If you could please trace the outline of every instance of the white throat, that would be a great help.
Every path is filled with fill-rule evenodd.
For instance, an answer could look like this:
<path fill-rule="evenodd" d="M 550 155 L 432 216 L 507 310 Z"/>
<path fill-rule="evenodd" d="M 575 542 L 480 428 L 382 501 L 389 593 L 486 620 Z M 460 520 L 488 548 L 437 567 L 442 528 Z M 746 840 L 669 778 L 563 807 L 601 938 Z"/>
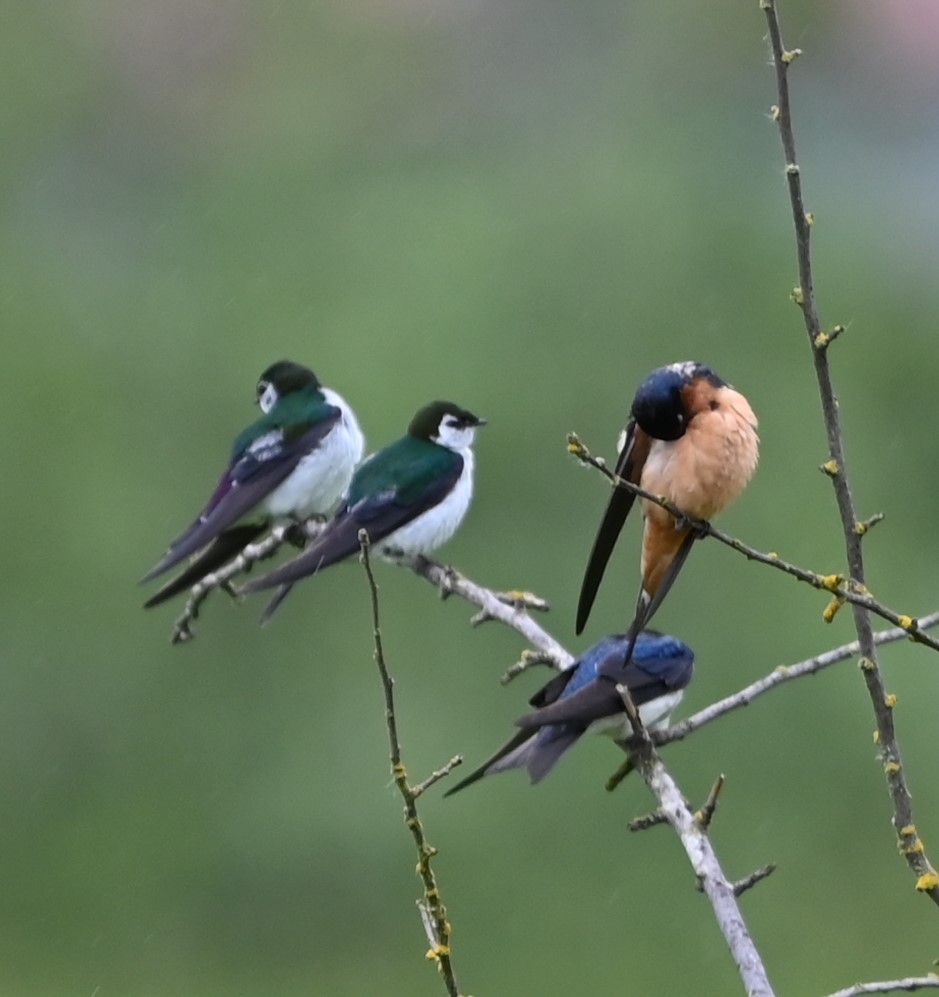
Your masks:
<path fill-rule="evenodd" d="M 459 452 L 466 450 L 471 447 L 474 441 L 477 426 L 456 427 L 448 424 L 444 418 L 436 435 L 430 437 L 432 441 L 451 450 Z"/>

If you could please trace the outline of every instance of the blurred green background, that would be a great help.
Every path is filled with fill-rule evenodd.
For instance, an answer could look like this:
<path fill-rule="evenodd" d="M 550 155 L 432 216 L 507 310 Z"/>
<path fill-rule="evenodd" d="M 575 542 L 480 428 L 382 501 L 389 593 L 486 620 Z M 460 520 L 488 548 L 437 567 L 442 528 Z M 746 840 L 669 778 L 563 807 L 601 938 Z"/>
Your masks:
<path fill-rule="evenodd" d="M 796 268 L 759 6 L 418 0 L 36 2 L 7 6 L 0 40 L 2 107 L 0 318 L 4 332 L 3 461 L 7 577 L 2 633 L 0 993 L 13 996 L 440 995 L 416 911 L 415 855 L 389 778 L 380 686 L 372 659 L 365 576 L 351 564 L 303 586 L 268 630 L 256 627 L 261 604 L 211 599 L 192 645 L 168 646 L 173 607 L 144 614 L 136 581 L 205 500 L 235 432 L 252 419 L 256 375 L 281 356 L 307 363 L 355 405 L 373 448 L 398 435 L 420 403 L 447 396 L 490 418 L 479 440 L 477 503 L 444 556 L 484 585 L 533 588 L 551 601 L 550 629 L 575 652 L 624 622 L 635 595 L 638 527 L 632 525 L 582 642 L 571 625 L 581 571 L 607 493 L 603 481 L 564 455 L 567 430 L 609 456 L 637 381 L 655 365 L 691 357 L 706 360 L 748 395 L 761 419 L 763 467 L 723 525 L 749 542 L 826 572 L 843 565 L 813 374 L 798 311 L 787 301 Z M 824 321 L 849 325 L 833 354 L 860 513 L 888 513 L 866 544 L 873 591 L 907 613 L 935 608 L 937 136 L 938 26 L 931 0 L 805 2 L 783 6 L 787 43 L 806 49 L 793 74 L 795 109 Z M 636 778 L 611 797 L 602 787 L 620 755 L 601 740 L 583 744 L 536 790 L 514 772 L 444 802 L 438 788 L 421 805 L 453 925 L 454 962 L 466 994 L 737 994 L 740 985 L 708 908 L 671 833 L 625 831 L 651 800 Z M 897 855 L 864 686 L 852 662 L 768 696 L 666 753 L 688 796 L 699 802 L 719 771 L 729 779 L 712 838 L 731 876 L 775 860 L 779 872 L 742 903 L 780 994 L 820 994 L 857 980 L 926 972 L 939 954 L 936 916 Z M 381 566 L 383 613 L 407 763 L 416 780 L 459 751 L 474 765 L 504 739 L 542 673 L 502 689 L 497 678 L 524 646 L 500 626 L 469 630 L 470 609 L 397 568 Z M 699 669 L 684 714 L 769 671 L 852 638 L 848 612 L 823 625 L 823 597 L 712 543 L 701 544 L 657 621 L 696 648 Z M 926 846 L 939 851 L 935 724 L 939 661 L 924 649 L 894 644 L 882 654 Z"/>

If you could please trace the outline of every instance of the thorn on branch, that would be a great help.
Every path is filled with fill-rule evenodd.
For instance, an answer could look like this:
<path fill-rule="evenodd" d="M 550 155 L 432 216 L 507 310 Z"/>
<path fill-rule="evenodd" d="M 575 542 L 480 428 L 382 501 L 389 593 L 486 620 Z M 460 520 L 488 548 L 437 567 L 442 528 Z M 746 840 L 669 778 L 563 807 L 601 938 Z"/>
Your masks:
<path fill-rule="evenodd" d="M 627 826 L 629 831 L 634 832 L 642 831 L 657 826 L 668 823 L 668 819 L 662 810 L 658 809 L 628 822 Z"/>
<path fill-rule="evenodd" d="M 879 512 L 865 520 L 857 521 L 854 528 L 855 533 L 859 536 L 865 536 L 875 525 L 884 520 L 885 516 L 884 512 Z"/>
<path fill-rule="evenodd" d="M 822 331 L 817 334 L 813 340 L 813 344 L 816 350 L 823 351 L 843 333 L 846 329 L 845 325 L 837 324 L 829 331 Z M 814 216 L 807 215 L 807 222 L 809 217 L 812 217 L 813 221 L 808 223 L 811 224 L 814 222 Z"/>
<path fill-rule="evenodd" d="M 776 869 L 776 863 L 768 863 L 768 864 L 756 870 L 742 879 L 733 883 L 732 888 L 736 898 L 763 880 L 769 877 Z"/>
<path fill-rule="evenodd" d="M 705 802 L 699 810 L 695 812 L 694 817 L 697 824 L 702 831 L 708 830 L 716 810 L 717 804 L 725 782 L 725 777 L 722 772 L 717 778 L 708 794 Z"/>
<path fill-rule="evenodd" d="M 627 758 L 616 771 L 606 780 L 605 788 L 607 792 L 613 792 L 620 784 L 635 768 L 635 766 L 631 759 Z"/>
<path fill-rule="evenodd" d="M 544 652 L 525 650 L 518 661 L 511 665 L 500 678 L 500 684 L 507 685 L 524 672 L 535 666 L 544 665 L 557 669 L 557 663 L 554 658 Z"/>

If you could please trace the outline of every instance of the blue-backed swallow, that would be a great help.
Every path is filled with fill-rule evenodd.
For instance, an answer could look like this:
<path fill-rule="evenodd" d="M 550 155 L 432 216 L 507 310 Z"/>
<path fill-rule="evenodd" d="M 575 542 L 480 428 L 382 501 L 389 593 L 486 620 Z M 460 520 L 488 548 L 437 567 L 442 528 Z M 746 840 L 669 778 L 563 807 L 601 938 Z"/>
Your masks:
<path fill-rule="evenodd" d="M 703 364 L 689 360 L 656 369 L 642 382 L 632 402 L 631 416 L 621 436 L 615 474 L 668 501 L 690 519 L 708 521 L 739 496 L 757 468 L 758 454 L 757 420 L 747 399 Z M 649 622 L 675 580 L 696 536 L 690 524 L 678 521 L 662 507 L 643 498 L 644 529 L 641 562 L 641 588 L 630 633 L 638 634 Z M 587 564 L 577 609 L 576 632 L 581 633 L 586 623 L 608 561 L 636 495 L 622 486 L 615 485 Z"/>
<path fill-rule="evenodd" d="M 263 414 L 236 437 L 228 464 L 206 506 L 192 524 L 172 542 L 162 559 L 142 578 L 143 583 L 161 574 L 191 555 L 199 555 L 180 575 L 170 581 L 144 604 L 152 607 L 187 589 L 234 557 L 278 518 L 302 519 L 331 513 L 347 489 L 364 450 L 364 438 L 353 410 L 339 394 L 321 385 L 312 370 L 287 360 L 270 365 L 262 374 L 256 387 L 256 400 Z"/>
<path fill-rule="evenodd" d="M 535 710 L 517 721 L 520 730 L 486 762 L 445 794 L 449 796 L 486 776 L 514 768 L 527 767 L 532 784 L 539 782 L 553 767 L 562 755 L 585 733 L 604 733 L 620 740 L 628 738 L 632 731 L 617 684 L 626 686 L 645 726 L 651 730 L 664 728 L 692 678 L 694 661 L 693 651 L 677 638 L 648 630 L 639 634 L 631 650 L 631 635 L 624 633 L 609 635 L 591 647 L 569 668 L 553 678 L 529 700 Z"/>
<path fill-rule="evenodd" d="M 355 472 L 344 502 L 322 532 L 302 554 L 273 571 L 245 585 L 242 590 L 249 593 L 278 586 L 279 590 L 261 617 L 266 623 L 296 582 L 359 552 L 359 530 L 365 529 L 376 552 L 389 559 L 428 554 L 451 538 L 465 517 L 472 498 L 474 459 L 472 447 L 476 431 L 486 421 L 450 402 L 436 401 L 419 410 L 412 420 L 406 435 L 369 457 Z"/>

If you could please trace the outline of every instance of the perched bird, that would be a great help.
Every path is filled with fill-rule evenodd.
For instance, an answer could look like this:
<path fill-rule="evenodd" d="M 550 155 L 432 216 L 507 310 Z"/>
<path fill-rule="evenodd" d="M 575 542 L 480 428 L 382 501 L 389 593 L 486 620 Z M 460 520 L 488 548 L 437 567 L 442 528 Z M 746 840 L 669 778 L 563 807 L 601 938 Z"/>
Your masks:
<path fill-rule="evenodd" d="M 445 794 L 449 796 L 486 776 L 510 769 L 527 767 L 532 784 L 539 782 L 553 767 L 562 755 L 586 732 L 607 734 L 619 740 L 630 737 L 632 731 L 617 685 L 627 686 L 644 725 L 651 730 L 664 728 L 692 678 L 694 659 L 693 650 L 676 638 L 647 629 L 639 634 L 632 649 L 630 634 L 620 633 L 606 637 L 591 647 L 569 668 L 557 675 L 533 696 L 529 703 L 537 709 L 517 721 L 520 731 L 480 767 Z"/>
<path fill-rule="evenodd" d="M 641 383 L 632 403 L 630 418 L 620 438 L 616 475 L 666 499 L 690 519 L 709 520 L 739 496 L 757 468 L 758 454 L 757 420 L 746 398 L 703 364 L 687 360 L 656 369 Z M 638 634 L 649 622 L 675 580 L 697 534 L 688 523 L 679 521 L 660 506 L 643 498 L 644 529 L 641 562 L 641 588 L 630 633 Z M 582 633 L 616 540 L 635 499 L 634 493 L 621 486 L 614 488 L 590 554 L 577 608 L 576 633 Z"/>
<path fill-rule="evenodd" d="M 242 588 L 247 593 L 277 586 L 281 587 L 261 617 L 265 623 L 290 591 L 292 584 L 360 551 L 358 531 L 366 529 L 371 544 L 380 555 L 390 558 L 428 554 L 447 541 L 461 524 L 472 499 L 474 459 L 472 448 L 476 429 L 487 421 L 450 402 L 436 401 L 419 410 L 411 422 L 406 435 L 369 457 L 355 472 L 344 502 L 320 535 L 301 555 Z"/>
<path fill-rule="evenodd" d="M 299 520 L 332 512 L 343 495 L 364 452 L 364 437 L 352 409 L 339 394 L 321 385 L 313 371 L 285 359 L 270 366 L 262 374 L 256 388 L 256 401 L 264 414 L 240 433 L 234 443 L 229 462 L 208 502 L 196 520 L 171 543 L 163 558 L 141 579 L 144 583 L 168 570 L 190 555 L 200 554 L 188 567 L 144 603 L 148 609 L 185 590 L 230 560 L 265 530 L 274 519 L 290 517 Z"/>

